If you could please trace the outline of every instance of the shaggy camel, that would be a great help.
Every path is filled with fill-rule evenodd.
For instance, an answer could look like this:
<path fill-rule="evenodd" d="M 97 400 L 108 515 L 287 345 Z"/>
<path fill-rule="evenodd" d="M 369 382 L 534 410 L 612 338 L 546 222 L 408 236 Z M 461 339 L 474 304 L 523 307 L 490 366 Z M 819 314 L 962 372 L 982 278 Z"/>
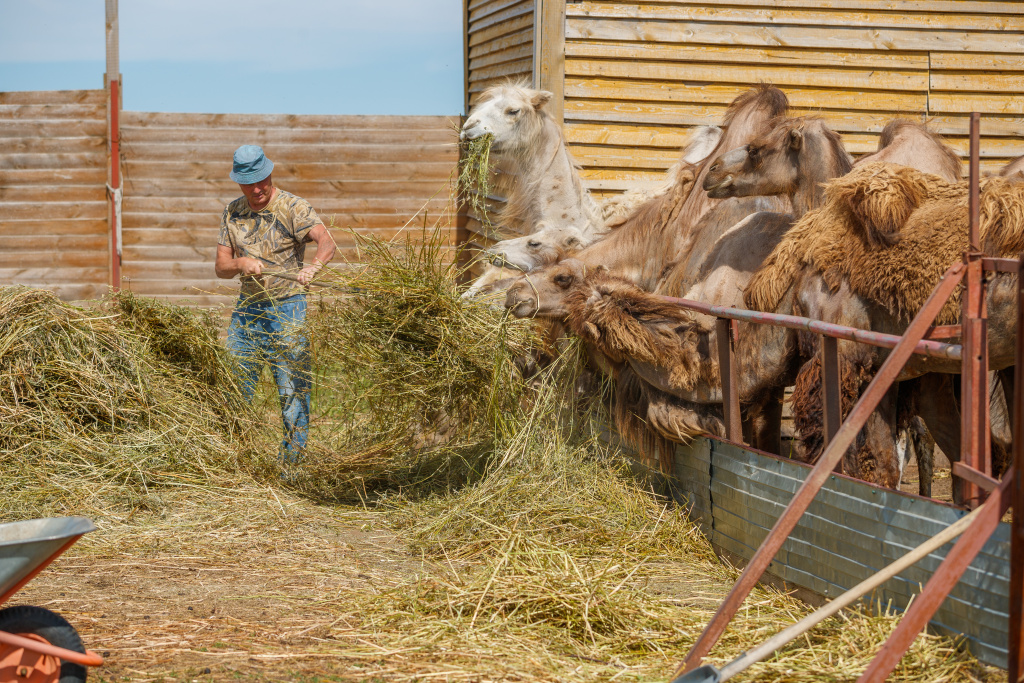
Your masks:
<path fill-rule="evenodd" d="M 747 304 L 761 310 L 771 310 L 785 299 L 796 297 L 800 313 L 826 321 L 901 335 L 915 312 L 919 309 L 949 264 L 956 262 L 967 247 L 967 185 L 963 182 L 953 184 L 909 168 L 869 163 L 828 187 L 829 202 L 795 226 L 752 280 L 746 292 Z M 997 176 L 982 181 L 982 227 L 984 252 L 994 256 L 1016 256 L 1024 246 L 1024 183 Z M 918 398 L 920 413 L 942 450 L 954 461 L 959 455 L 959 423 L 947 416 L 955 402 L 950 383 L 927 373 L 959 373 L 960 362 L 914 356 L 900 375 L 901 381 L 918 377 L 930 386 Z M 988 292 L 990 368 L 996 370 L 1008 367 L 1014 359 L 1016 277 L 1000 273 L 992 278 Z M 872 347 L 839 342 L 846 376 L 861 378 L 844 384 L 854 398 L 888 353 Z M 794 399 L 795 410 L 813 413 L 816 409 L 813 376 L 798 383 Z M 877 482 L 891 486 L 898 484 L 898 462 L 875 462 Z M 959 321 L 959 291 L 940 312 L 937 324 Z M 895 405 L 890 400 L 880 408 L 891 420 Z M 876 452 L 885 451 L 884 442 Z"/>
<path fill-rule="evenodd" d="M 506 201 L 497 218 L 504 231 L 520 235 L 533 234 L 540 223 L 576 226 L 589 240 L 604 232 L 604 219 L 600 209 L 583 185 L 577 167 L 566 146 L 560 127 L 544 108 L 552 96 L 550 92 L 531 89 L 524 84 L 506 84 L 488 88 L 460 130 L 460 140 L 472 140 L 487 135 L 492 135 L 491 152 L 493 191 L 505 197 Z M 471 295 L 494 285 L 497 281 L 519 275 L 516 271 L 488 266 L 466 294 Z"/>
<path fill-rule="evenodd" d="M 821 202 L 821 183 L 850 171 L 850 162 L 839 137 L 816 116 L 777 120 L 772 128 L 746 145 L 729 151 L 713 163 L 702 185 L 713 198 L 767 195 L 784 195 L 795 212 L 804 212 Z M 682 259 L 666 271 L 655 293 L 729 306 L 742 305 L 743 286 L 793 222 L 793 215 L 764 212 L 750 215 L 719 238 L 712 249 L 703 251 L 699 258 Z M 648 357 L 635 355 L 630 362 L 638 380 L 651 382 L 647 392 L 640 382 L 634 382 L 631 395 L 647 405 L 647 420 L 665 439 L 686 440 L 698 431 L 723 432 L 718 406 L 697 408 L 692 403 L 719 402 L 721 398 L 716 369 L 711 372 L 712 383 L 701 383 L 697 395 L 671 378 L 680 374 L 674 360 L 688 357 L 684 349 L 669 346 L 672 352 Z M 744 414 L 749 441 L 761 449 L 777 453 L 781 450 L 781 398 L 791 372 L 782 374 L 773 386 L 764 385 L 746 395 Z M 575 330 L 601 349 L 615 337 L 602 338 L 601 328 L 616 324 L 614 317 L 607 315 L 612 304 L 609 300 L 603 310 L 573 310 L 570 319 L 576 321 Z M 631 300 L 620 304 L 632 310 L 637 295 L 604 282 L 600 290 L 591 290 L 590 297 L 614 298 L 624 296 Z M 616 412 L 622 429 L 635 433 L 634 425 L 628 415 L 645 412 L 638 407 L 624 408 Z M 699 333 L 702 347 L 715 348 L 717 333 L 708 320 Z M 589 326 L 579 324 L 590 315 L 602 315 L 602 320 Z M 651 297 L 646 306 L 661 306 Z M 703 367 L 717 368 L 713 359 Z"/>
<path fill-rule="evenodd" d="M 647 336 L 659 338 L 664 343 L 696 334 L 697 344 L 679 343 L 657 363 L 637 361 L 631 363 L 632 374 L 630 385 L 624 391 L 632 391 L 631 400 L 647 404 L 645 416 L 643 409 L 637 411 L 661 436 L 677 440 L 685 440 L 701 432 L 721 434 L 720 409 L 715 403 L 722 401 L 718 381 L 694 381 L 689 385 L 671 381 L 673 377 L 687 377 L 687 367 L 717 367 L 713 329 L 698 317 L 670 306 L 655 322 L 644 322 L 649 329 Z M 786 329 L 741 323 L 737 354 L 740 368 L 739 385 L 741 400 L 752 404 L 790 382 L 802 360 L 797 335 Z M 794 313 L 795 296 L 787 292 L 771 310 L 781 313 Z M 860 446 L 870 453 L 880 447 L 869 430 Z M 618 314 L 628 316 L 638 310 L 636 302 L 623 305 Z M 898 138 L 893 136 L 888 144 L 906 144 L 906 136 Z M 587 319 L 595 325 L 588 333 L 604 333 L 599 324 Z M 700 292 L 689 292 L 688 297 L 703 296 Z M 776 140 L 786 139 L 781 129 Z M 920 158 L 929 159 L 935 155 L 922 154 Z M 801 191 L 804 196 L 813 196 L 805 189 Z M 837 152 L 835 156 L 837 160 L 846 154 Z M 613 302 L 607 301 L 605 307 L 610 309 Z M 711 370 L 709 376 L 714 377 L 716 370 Z M 790 185 L 790 192 L 798 189 Z M 933 145 L 939 141 L 930 139 Z"/>
<path fill-rule="evenodd" d="M 588 268 L 592 270 L 600 266 L 646 290 L 653 290 L 667 265 L 690 251 L 702 235 L 712 234 L 715 238 L 724 230 L 755 211 L 777 208 L 781 201 L 763 198 L 731 201 L 721 209 L 721 220 L 715 223 L 701 222 L 702 217 L 722 202 L 708 197 L 699 187 L 711 164 L 713 154 L 696 166 L 680 169 L 674 188 L 645 202 L 618 228 L 578 253 L 575 257 L 524 276 L 508 289 L 505 306 L 519 317 L 539 316 L 560 317 L 565 313 L 563 298 L 569 287 Z M 741 95 L 730 105 L 725 118 L 725 132 L 716 149 L 730 149 L 751 139 L 768 122 L 783 114 L 788 106 L 785 95 L 773 86 L 761 85 Z"/>

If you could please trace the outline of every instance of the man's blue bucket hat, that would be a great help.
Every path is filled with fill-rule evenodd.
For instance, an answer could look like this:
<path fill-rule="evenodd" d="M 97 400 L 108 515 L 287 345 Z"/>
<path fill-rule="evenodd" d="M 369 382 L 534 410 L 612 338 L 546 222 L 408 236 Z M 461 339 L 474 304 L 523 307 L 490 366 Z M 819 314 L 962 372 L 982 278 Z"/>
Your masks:
<path fill-rule="evenodd" d="M 266 157 L 261 147 L 256 145 L 243 145 L 235 151 L 233 159 L 233 171 L 229 174 L 232 181 L 241 184 L 253 184 L 261 181 L 270 175 L 274 167 L 273 162 Z"/>

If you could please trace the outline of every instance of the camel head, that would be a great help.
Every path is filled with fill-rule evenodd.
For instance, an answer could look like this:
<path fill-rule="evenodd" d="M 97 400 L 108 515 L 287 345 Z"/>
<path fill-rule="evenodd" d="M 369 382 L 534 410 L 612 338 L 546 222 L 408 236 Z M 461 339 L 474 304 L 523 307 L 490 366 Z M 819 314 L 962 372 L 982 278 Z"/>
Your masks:
<path fill-rule="evenodd" d="M 768 131 L 757 136 L 748 144 L 725 153 L 714 162 L 704 180 L 703 187 L 711 198 L 779 195 L 793 192 L 798 182 L 801 169 L 801 156 L 808 153 L 808 138 L 816 135 L 822 127 L 820 119 L 795 118 L 783 121 Z"/>
<path fill-rule="evenodd" d="M 543 127 L 543 120 L 547 115 L 542 108 L 553 96 L 551 92 L 534 90 L 522 85 L 508 84 L 489 88 L 485 93 L 463 125 L 460 134 L 460 140 L 472 140 L 487 134 L 493 135 L 492 149 L 500 150 L 506 147 L 514 147 L 527 144 Z"/>
<path fill-rule="evenodd" d="M 495 266 L 516 269 L 525 272 L 530 272 L 542 267 L 556 263 L 579 251 L 593 241 L 575 226 L 559 227 L 550 226 L 542 221 L 537 232 L 522 237 L 500 241 L 485 250 L 485 256 Z"/>
<path fill-rule="evenodd" d="M 567 315 L 565 298 L 571 288 L 584 280 L 588 272 L 593 272 L 593 268 L 574 258 L 570 258 L 525 275 L 515 282 L 507 291 L 505 306 L 517 318 L 535 317 L 561 319 Z"/>

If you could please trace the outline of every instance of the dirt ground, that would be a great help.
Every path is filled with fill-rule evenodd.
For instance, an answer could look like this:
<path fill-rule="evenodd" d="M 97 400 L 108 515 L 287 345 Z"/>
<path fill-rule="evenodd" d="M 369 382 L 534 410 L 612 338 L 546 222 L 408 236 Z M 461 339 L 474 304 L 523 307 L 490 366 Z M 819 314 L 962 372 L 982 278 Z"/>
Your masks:
<path fill-rule="evenodd" d="M 174 517 L 134 520 L 92 533 L 22 590 L 13 602 L 42 606 L 62 614 L 77 627 L 87 647 L 103 654 L 107 664 L 92 675 L 103 681 L 267 680 L 355 680 L 387 675 L 393 655 L 368 644 L 359 652 L 346 647 L 342 665 L 335 666 L 323 635 L 330 626 L 333 640 L 344 639 L 345 608 L 336 601 L 348 591 L 373 591 L 424 572 L 424 561 L 407 553 L 389 532 L 376 528 L 373 513 L 340 513 L 296 500 L 281 499 L 277 519 L 267 519 L 268 504 L 282 495 L 266 491 L 268 499 L 252 503 L 263 512 L 246 523 L 224 518 L 222 527 L 200 531 L 201 520 L 190 530 L 173 531 Z"/>

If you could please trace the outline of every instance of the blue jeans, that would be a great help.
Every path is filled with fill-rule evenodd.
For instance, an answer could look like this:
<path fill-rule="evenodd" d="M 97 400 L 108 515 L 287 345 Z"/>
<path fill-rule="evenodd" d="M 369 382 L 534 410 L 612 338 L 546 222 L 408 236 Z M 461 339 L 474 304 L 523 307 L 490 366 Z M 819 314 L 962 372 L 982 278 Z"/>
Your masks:
<path fill-rule="evenodd" d="M 232 314 L 226 346 L 239 362 L 241 387 L 246 399 L 252 401 L 264 364 L 269 363 L 277 385 L 283 421 L 284 435 L 280 453 L 285 462 L 297 463 L 307 442 L 310 407 L 311 371 L 308 341 L 302 331 L 306 310 L 306 299 L 304 293 L 277 301 L 264 301 L 245 304 L 239 302 Z"/>

